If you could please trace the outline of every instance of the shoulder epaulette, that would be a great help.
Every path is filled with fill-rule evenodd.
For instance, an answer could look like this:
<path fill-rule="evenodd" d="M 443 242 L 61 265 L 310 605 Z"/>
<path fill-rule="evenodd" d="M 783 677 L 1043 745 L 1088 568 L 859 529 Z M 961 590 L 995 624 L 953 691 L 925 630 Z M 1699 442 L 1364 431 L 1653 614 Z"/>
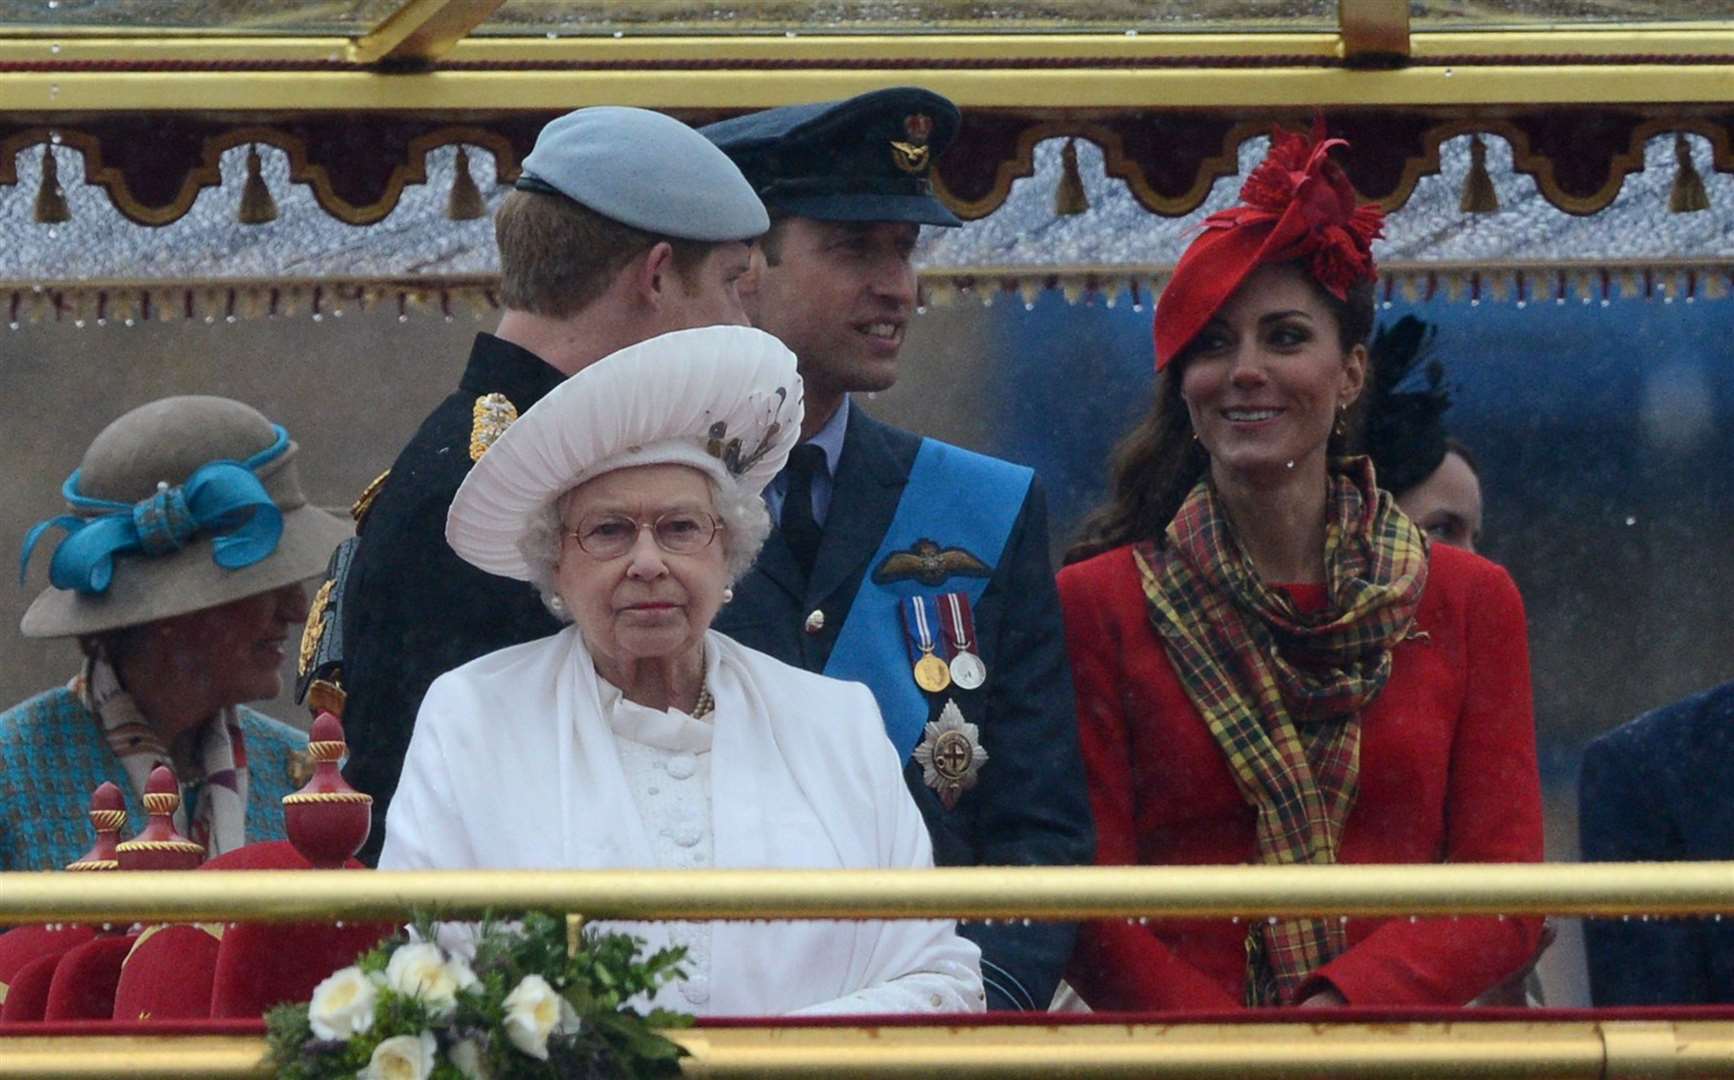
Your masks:
<path fill-rule="evenodd" d="M 469 455 L 472 462 L 479 460 L 490 446 L 496 441 L 519 415 L 516 407 L 504 394 L 494 392 L 478 396 L 472 408 L 473 420 L 469 445 Z"/>
<path fill-rule="evenodd" d="M 365 486 L 350 508 L 351 517 L 359 526 L 383 487 L 391 472 L 389 467 Z"/>

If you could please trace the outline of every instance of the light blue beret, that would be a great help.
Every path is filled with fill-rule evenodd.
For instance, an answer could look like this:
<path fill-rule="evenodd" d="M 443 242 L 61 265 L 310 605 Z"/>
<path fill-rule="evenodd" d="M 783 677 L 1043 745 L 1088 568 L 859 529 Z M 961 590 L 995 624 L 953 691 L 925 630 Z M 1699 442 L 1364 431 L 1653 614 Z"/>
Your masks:
<path fill-rule="evenodd" d="M 709 140 L 685 124 L 659 112 L 629 107 L 600 106 L 580 109 L 553 120 L 542 129 L 516 183 L 519 189 L 565 196 L 610 219 L 659 235 L 706 242 L 745 240 L 765 234 L 770 224 L 765 207 L 738 167 Z"/>

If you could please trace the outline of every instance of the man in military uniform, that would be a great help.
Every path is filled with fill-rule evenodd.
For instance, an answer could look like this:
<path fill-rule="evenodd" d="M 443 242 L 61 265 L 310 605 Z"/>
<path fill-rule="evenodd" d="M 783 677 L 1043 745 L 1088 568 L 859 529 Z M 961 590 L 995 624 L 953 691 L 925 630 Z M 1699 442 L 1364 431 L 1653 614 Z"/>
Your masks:
<path fill-rule="evenodd" d="M 443 539 L 447 509 L 467 471 L 506 426 L 565 378 L 613 351 L 664 332 L 719 323 L 746 323 L 737 287 L 748 269 L 749 243 L 769 226 L 763 205 L 735 166 L 701 135 L 670 117 L 644 110 L 605 107 L 577 110 L 546 126 L 495 217 L 505 313 L 494 334 L 478 334 L 458 388 L 428 416 L 358 516 L 359 541 L 342 590 L 342 670 L 349 783 L 373 796 L 374 825 L 363 859 L 376 859 L 418 706 L 435 676 L 489 652 L 560 630 L 530 585 L 483 573 L 458 559 Z M 309 633 L 317 634 L 328 617 L 309 619 Z"/>
<path fill-rule="evenodd" d="M 843 102 L 773 109 L 702 128 L 742 169 L 767 204 L 774 225 L 756 250 L 745 298 L 754 324 L 777 335 L 797 354 L 805 385 L 803 440 L 766 496 L 777 528 L 715 625 L 736 639 L 804 668 L 867 683 L 874 691 L 942 865 L 1048 865 L 1091 862 L 1093 831 L 1076 736 L 1073 693 L 1049 555 L 1044 496 L 1031 471 L 876 422 L 848 394 L 890 388 L 917 293 L 911 258 L 921 224 L 954 226 L 960 223 L 931 193 L 928 170 L 956 134 L 960 114 L 948 100 L 923 89 L 875 91 Z M 962 927 L 981 947 L 991 1009 L 1046 1009 L 1072 947 L 1072 926 L 1046 923 Z"/>

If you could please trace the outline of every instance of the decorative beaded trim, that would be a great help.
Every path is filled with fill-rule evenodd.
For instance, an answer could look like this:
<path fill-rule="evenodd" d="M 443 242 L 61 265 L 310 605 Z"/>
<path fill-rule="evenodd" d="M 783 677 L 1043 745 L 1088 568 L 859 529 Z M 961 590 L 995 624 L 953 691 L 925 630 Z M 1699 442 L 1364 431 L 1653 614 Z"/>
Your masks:
<path fill-rule="evenodd" d="M 206 848 L 190 841 L 152 841 L 130 840 L 117 845 L 117 853 L 148 852 L 184 852 L 203 853 Z"/>
<path fill-rule="evenodd" d="M 92 860 L 86 861 L 82 860 L 68 865 L 63 870 L 74 872 L 119 870 L 119 860 Z"/>
<path fill-rule="evenodd" d="M 371 804 L 373 800 L 371 795 L 358 792 L 327 792 L 323 793 L 297 793 L 283 796 L 281 801 L 285 805 L 335 804 Z"/>

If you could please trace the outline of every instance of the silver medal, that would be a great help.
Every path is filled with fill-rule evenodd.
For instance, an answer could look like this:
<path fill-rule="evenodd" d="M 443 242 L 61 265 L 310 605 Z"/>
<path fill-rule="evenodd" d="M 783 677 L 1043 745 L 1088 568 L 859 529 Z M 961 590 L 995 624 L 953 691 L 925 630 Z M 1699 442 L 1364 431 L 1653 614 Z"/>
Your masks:
<path fill-rule="evenodd" d="M 973 652 L 959 650 L 950 661 L 951 681 L 961 689 L 970 690 L 978 688 L 984 683 L 987 673 L 984 662 Z"/>

